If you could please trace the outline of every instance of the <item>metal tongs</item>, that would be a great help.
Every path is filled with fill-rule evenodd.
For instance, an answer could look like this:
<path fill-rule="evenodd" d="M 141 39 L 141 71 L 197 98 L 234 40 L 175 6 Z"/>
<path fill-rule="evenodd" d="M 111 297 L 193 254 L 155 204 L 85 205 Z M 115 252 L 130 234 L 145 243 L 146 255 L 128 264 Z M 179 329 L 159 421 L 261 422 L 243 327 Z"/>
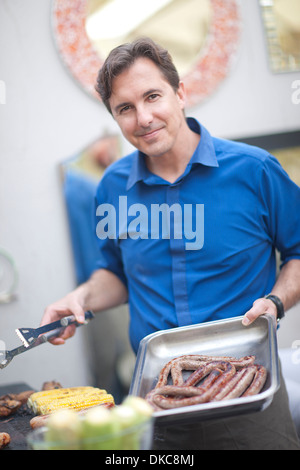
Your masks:
<path fill-rule="evenodd" d="M 85 323 L 78 323 L 73 315 L 65 317 L 60 320 L 51 323 L 35 329 L 31 328 L 20 328 L 16 329 L 16 333 L 23 343 L 23 345 L 9 351 L 5 350 L 0 352 L 0 369 L 5 368 L 12 360 L 15 356 L 32 349 L 60 335 L 68 325 L 74 324 L 77 327 L 84 325 L 94 318 L 94 315 L 90 310 L 85 313 Z"/>

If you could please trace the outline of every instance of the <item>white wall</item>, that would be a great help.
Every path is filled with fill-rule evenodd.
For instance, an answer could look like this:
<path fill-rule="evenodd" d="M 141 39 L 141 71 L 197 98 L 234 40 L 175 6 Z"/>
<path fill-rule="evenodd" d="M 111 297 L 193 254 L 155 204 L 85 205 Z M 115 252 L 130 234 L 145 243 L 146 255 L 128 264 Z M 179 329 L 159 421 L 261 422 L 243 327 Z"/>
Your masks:
<path fill-rule="evenodd" d="M 38 326 L 45 306 L 61 297 L 75 285 L 72 255 L 58 169 L 59 164 L 98 136 L 103 128 L 116 129 L 114 123 L 102 106 L 83 92 L 63 66 L 55 47 L 51 29 L 51 0 L 1 0 L 0 5 L 0 79 L 6 84 L 6 104 L 0 104 L 0 245 L 13 255 L 19 271 L 19 281 L 16 301 L 0 306 L 0 338 L 10 349 L 20 344 L 14 332 L 15 328 L 22 326 Z M 212 96 L 188 113 L 200 119 L 213 134 L 225 137 L 241 137 L 300 129 L 300 105 L 292 105 L 292 83 L 300 74 L 272 75 L 269 70 L 257 0 L 242 0 L 241 5 L 243 31 L 240 47 L 229 76 Z M 25 382 L 38 389 L 45 380 L 61 380 L 65 386 L 89 383 L 81 332 L 64 346 L 55 348 L 47 344 L 16 358 L 8 367 L 0 372 L 0 383 Z M 286 345 L 299 336 L 293 322 L 298 322 L 294 314 L 284 325 Z M 125 152 L 130 148 L 124 143 Z"/>

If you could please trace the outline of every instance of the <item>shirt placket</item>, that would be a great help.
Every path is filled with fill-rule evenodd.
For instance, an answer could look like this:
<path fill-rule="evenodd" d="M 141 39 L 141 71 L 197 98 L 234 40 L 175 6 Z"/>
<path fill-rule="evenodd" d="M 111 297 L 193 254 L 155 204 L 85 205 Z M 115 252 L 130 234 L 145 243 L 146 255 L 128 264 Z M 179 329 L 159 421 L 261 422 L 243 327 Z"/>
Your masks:
<path fill-rule="evenodd" d="M 188 297 L 187 278 L 186 259 L 184 235 L 183 232 L 181 238 L 175 238 L 174 233 L 174 218 L 170 216 L 170 248 L 171 258 L 172 280 L 174 300 L 178 326 L 182 326 L 191 324 L 191 317 L 189 307 Z M 180 182 L 171 184 L 167 187 L 166 198 L 166 202 L 170 208 L 174 204 L 180 204 Z M 182 206 L 182 218 L 184 209 Z"/>

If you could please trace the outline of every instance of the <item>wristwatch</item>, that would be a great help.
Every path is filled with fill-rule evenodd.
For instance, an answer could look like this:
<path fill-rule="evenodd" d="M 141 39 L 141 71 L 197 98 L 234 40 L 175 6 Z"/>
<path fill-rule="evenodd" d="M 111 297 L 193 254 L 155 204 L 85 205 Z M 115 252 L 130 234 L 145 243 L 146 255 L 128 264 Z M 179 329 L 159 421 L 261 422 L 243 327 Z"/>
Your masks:
<path fill-rule="evenodd" d="M 284 316 L 285 315 L 284 311 L 284 307 L 282 302 L 278 296 L 271 294 L 269 294 L 265 296 L 265 298 L 271 300 L 275 305 L 277 309 L 277 321 L 281 320 Z"/>

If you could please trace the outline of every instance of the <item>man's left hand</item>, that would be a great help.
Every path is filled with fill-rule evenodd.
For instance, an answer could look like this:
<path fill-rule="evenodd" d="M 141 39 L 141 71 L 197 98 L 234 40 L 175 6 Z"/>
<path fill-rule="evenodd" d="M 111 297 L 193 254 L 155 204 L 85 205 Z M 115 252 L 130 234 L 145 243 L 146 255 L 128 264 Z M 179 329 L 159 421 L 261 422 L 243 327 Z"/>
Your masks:
<path fill-rule="evenodd" d="M 251 309 L 246 312 L 242 321 L 243 326 L 247 326 L 254 322 L 258 317 L 264 314 L 268 313 L 274 316 L 275 320 L 277 319 L 277 310 L 276 306 L 271 300 L 264 298 L 260 298 L 256 300 L 255 300 Z"/>

